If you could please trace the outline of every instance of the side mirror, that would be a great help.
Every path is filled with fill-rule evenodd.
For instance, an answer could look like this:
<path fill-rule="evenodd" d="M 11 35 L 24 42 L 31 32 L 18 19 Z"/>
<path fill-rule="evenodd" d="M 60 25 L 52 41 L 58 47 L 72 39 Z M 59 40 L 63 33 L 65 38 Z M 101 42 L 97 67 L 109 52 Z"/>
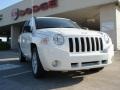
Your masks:
<path fill-rule="evenodd" d="M 32 32 L 31 29 L 31 27 L 29 26 L 25 26 L 24 29 L 28 32 Z"/>

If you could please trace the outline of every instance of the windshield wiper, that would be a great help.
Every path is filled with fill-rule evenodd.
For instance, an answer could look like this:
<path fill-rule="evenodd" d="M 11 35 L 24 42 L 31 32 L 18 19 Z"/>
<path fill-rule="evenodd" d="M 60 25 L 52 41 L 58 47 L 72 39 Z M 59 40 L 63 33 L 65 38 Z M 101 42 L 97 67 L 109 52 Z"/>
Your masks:
<path fill-rule="evenodd" d="M 63 27 L 66 28 L 76 28 L 74 27 Z"/>

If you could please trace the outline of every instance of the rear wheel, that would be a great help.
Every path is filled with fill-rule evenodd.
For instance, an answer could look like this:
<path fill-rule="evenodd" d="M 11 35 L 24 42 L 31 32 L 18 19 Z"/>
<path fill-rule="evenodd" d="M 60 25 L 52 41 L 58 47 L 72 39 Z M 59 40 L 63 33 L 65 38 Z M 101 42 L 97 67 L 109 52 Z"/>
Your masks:
<path fill-rule="evenodd" d="M 22 62 L 26 62 L 26 58 L 23 54 L 20 48 L 19 50 L 19 61 Z"/>
<path fill-rule="evenodd" d="M 31 59 L 32 63 L 32 71 L 35 78 L 41 78 L 45 76 L 45 70 L 43 68 L 42 63 L 41 65 L 40 59 L 38 55 L 37 49 L 35 48 L 33 48 L 32 53 L 32 59 L 31 57 L 32 61 Z"/>

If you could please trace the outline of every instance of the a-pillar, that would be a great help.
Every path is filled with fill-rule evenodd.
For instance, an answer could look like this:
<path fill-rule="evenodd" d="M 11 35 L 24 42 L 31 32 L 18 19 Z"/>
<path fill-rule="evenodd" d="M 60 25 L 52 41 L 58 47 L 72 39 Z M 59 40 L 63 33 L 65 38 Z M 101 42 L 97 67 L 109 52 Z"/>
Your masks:
<path fill-rule="evenodd" d="M 11 49 L 17 50 L 18 48 L 18 38 L 20 34 L 20 28 L 18 26 L 12 25 L 11 28 Z"/>
<path fill-rule="evenodd" d="M 114 45 L 115 50 L 120 50 L 120 38 L 117 37 L 120 37 L 120 13 L 117 8 L 117 5 L 113 4 L 110 5 L 106 5 L 101 7 L 100 10 L 100 27 L 101 31 L 106 32 L 111 38 Z M 119 20 L 118 19 L 119 16 Z M 119 12 L 119 15 L 118 14 Z"/>

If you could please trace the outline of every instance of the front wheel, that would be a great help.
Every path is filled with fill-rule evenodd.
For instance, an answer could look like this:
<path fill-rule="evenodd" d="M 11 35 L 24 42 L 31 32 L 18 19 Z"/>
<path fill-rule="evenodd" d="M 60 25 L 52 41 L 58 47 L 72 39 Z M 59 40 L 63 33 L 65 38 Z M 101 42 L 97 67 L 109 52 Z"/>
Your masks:
<path fill-rule="evenodd" d="M 38 55 L 37 49 L 35 48 L 33 48 L 32 53 L 32 59 L 31 57 L 32 61 L 31 59 L 32 63 L 32 71 L 35 78 L 42 78 L 45 74 L 45 70 L 44 70 L 42 65 L 40 61 L 40 59 Z"/>
<path fill-rule="evenodd" d="M 104 69 L 104 67 L 99 67 L 101 68 L 96 68 L 90 69 L 93 71 L 100 71 Z"/>

